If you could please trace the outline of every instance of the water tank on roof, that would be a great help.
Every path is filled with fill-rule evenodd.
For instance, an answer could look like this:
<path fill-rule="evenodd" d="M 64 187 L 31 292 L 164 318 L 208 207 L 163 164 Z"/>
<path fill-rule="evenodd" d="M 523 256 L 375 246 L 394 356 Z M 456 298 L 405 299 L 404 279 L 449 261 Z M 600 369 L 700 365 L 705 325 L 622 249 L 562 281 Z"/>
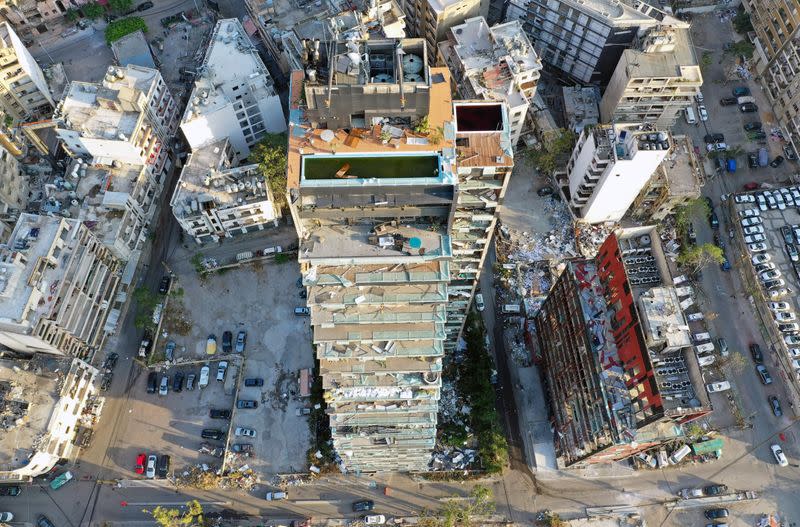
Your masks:
<path fill-rule="evenodd" d="M 409 82 L 422 82 L 423 80 L 422 76 L 418 74 L 414 73 L 405 73 L 403 77 L 404 81 Z"/>
<path fill-rule="evenodd" d="M 649 235 L 643 235 L 639 237 L 638 241 L 640 246 L 644 247 L 648 247 L 650 246 L 652 241 Z"/>
<path fill-rule="evenodd" d="M 402 63 L 404 73 L 415 73 L 417 74 L 422 71 L 423 67 L 423 63 L 421 58 L 417 55 L 411 54 L 407 54 L 403 56 Z"/>
<path fill-rule="evenodd" d="M 392 82 L 393 79 L 391 75 L 383 73 L 381 73 L 372 78 L 372 82 L 377 83 L 387 83 Z"/>

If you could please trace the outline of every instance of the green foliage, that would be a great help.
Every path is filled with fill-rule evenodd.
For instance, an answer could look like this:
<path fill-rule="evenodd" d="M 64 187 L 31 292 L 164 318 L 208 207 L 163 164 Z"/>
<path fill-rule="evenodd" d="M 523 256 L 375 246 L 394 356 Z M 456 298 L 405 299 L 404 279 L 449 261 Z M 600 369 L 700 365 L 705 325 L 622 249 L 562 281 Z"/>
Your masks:
<path fill-rule="evenodd" d="M 159 304 L 161 300 L 159 296 L 154 293 L 147 287 L 140 287 L 135 290 L 133 295 L 137 308 L 136 314 L 134 322 L 137 329 L 155 329 L 152 318 L 155 307 Z"/>
<path fill-rule="evenodd" d="M 147 27 L 145 21 L 140 17 L 128 17 L 112 21 L 107 27 L 105 33 L 106 42 L 110 44 L 129 34 L 133 33 L 140 30 L 146 33 L 147 31 Z"/>
<path fill-rule="evenodd" d="M 691 268 L 693 273 L 708 265 L 713 263 L 720 264 L 724 261 L 725 257 L 724 252 L 721 248 L 711 243 L 704 244 L 691 247 L 684 247 L 678 257 L 677 262 L 679 265 Z"/>
<path fill-rule="evenodd" d="M 65 13 L 65 18 L 70 22 L 75 22 L 79 19 L 80 15 L 78 10 L 74 8 L 69 8 Z"/>
<path fill-rule="evenodd" d="M 450 499 L 437 511 L 423 510 L 416 525 L 420 527 L 468 527 L 481 524 L 481 518 L 492 515 L 496 510 L 492 490 L 482 485 L 477 485 L 472 490 L 469 501 Z"/>
<path fill-rule="evenodd" d="M 414 126 L 414 132 L 421 134 L 428 134 L 430 131 L 429 119 L 428 119 L 427 115 L 420 119 Z"/>
<path fill-rule="evenodd" d="M 684 205 L 676 209 L 675 216 L 677 233 L 681 239 L 687 234 L 692 218 L 699 216 L 705 218 L 709 216 L 711 212 L 707 203 L 703 198 L 695 198 Z"/>
<path fill-rule="evenodd" d="M 6 114 L 4 117 L 4 122 L 5 126 L 10 128 L 13 125 L 14 121 L 13 117 L 10 115 Z"/>
<path fill-rule="evenodd" d="M 109 0 L 109 6 L 113 11 L 120 12 L 126 12 L 131 9 L 133 4 L 132 0 Z"/>
<path fill-rule="evenodd" d="M 284 253 L 279 253 L 274 256 L 274 262 L 277 263 L 285 263 L 290 261 L 290 257 L 288 254 Z"/>
<path fill-rule="evenodd" d="M 197 273 L 203 275 L 206 271 L 202 263 L 204 258 L 203 254 L 198 252 L 198 253 L 194 254 L 190 260 L 190 262 L 194 268 Z"/>
<path fill-rule="evenodd" d="M 703 70 L 710 66 L 713 62 L 712 52 L 704 51 L 701 57 L 700 64 L 701 70 Z"/>
<path fill-rule="evenodd" d="M 168 508 L 160 506 L 151 511 L 146 509 L 142 511 L 151 515 L 156 523 L 161 527 L 200 527 L 204 526 L 203 510 L 201 505 L 196 499 L 186 503 L 185 510 L 181 508 Z"/>
<path fill-rule="evenodd" d="M 735 56 L 742 55 L 749 60 L 752 57 L 755 49 L 754 45 L 747 40 L 742 40 L 731 44 L 731 47 L 724 52 Z"/>
<path fill-rule="evenodd" d="M 689 423 L 683 427 L 686 435 L 691 439 L 697 439 L 704 435 L 704 431 L 700 425 L 696 423 Z"/>
<path fill-rule="evenodd" d="M 749 14 L 740 6 L 740 7 L 736 15 L 732 20 L 733 26 L 735 31 L 741 34 L 745 34 L 749 32 L 754 30 Z"/>
<path fill-rule="evenodd" d="M 276 204 L 280 205 L 286 202 L 286 194 L 287 180 L 286 176 L 287 138 L 286 134 L 266 134 L 261 140 L 251 151 L 252 160 L 259 165 L 259 169 L 269 186 Z"/>
<path fill-rule="evenodd" d="M 103 16 L 105 12 L 103 6 L 95 2 L 84 5 L 81 9 L 81 11 L 85 17 L 91 19 L 95 19 L 99 18 Z"/>
<path fill-rule="evenodd" d="M 556 170 L 558 157 L 571 151 L 577 138 L 576 134 L 570 130 L 564 129 L 558 129 L 547 137 L 544 138 L 544 146 L 538 150 L 530 150 L 529 154 L 532 161 L 539 171 L 549 176 Z"/>
<path fill-rule="evenodd" d="M 463 362 L 459 366 L 460 372 L 458 380 L 458 390 L 466 398 L 471 409 L 470 415 L 471 427 L 477 435 L 479 446 L 479 454 L 485 470 L 490 473 L 500 473 L 508 463 L 508 444 L 500 426 L 500 420 L 495 405 L 495 392 L 490 380 L 493 372 L 493 364 L 485 345 L 485 330 L 481 318 L 473 311 L 468 315 L 464 336 L 467 347 Z"/>

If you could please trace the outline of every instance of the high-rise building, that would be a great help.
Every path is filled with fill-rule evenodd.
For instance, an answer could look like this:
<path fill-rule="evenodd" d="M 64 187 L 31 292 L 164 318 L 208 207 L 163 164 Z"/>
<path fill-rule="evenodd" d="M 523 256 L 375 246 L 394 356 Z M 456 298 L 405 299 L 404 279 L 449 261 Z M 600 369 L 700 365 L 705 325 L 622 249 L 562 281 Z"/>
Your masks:
<path fill-rule="evenodd" d="M 670 151 L 671 140 L 668 134 L 664 132 L 630 130 L 601 126 L 582 131 L 574 148 L 565 172 L 556 172 L 556 179 L 568 200 L 569 207 L 575 217 L 588 223 L 599 223 L 620 220 Z"/>
<path fill-rule="evenodd" d="M 49 114 L 55 105 L 42 71 L 32 56 L 8 22 L 1 22 L 0 27 L 0 109 L 7 115 L 18 121 L 24 121 Z"/>
<path fill-rule="evenodd" d="M 437 44 L 447 39 L 447 32 L 450 28 L 463 23 L 468 19 L 478 17 L 487 18 L 489 10 L 489 0 L 401 0 L 401 7 L 406 14 L 406 22 L 408 30 L 413 36 L 425 39 L 428 47 L 430 64 L 435 64 Z"/>
<path fill-rule="evenodd" d="M 5 242 L 10 235 L 19 216 L 25 209 L 28 202 L 28 194 L 29 190 L 28 179 L 21 174 L 18 160 L 0 145 L 0 241 Z"/>
<path fill-rule="evenodd" d="M 596 258 L 569 261 L 534 318 L 552 417 L 555 443 L 560 466 L 578 468 L 589 464 L 615 461 L 683 437 L 681 428 L 677 426 L 709 414 L 711 408 L 691 338 L 655 226 L 623 230 L 609 236 L 600 247 Z"/>
<path fill-rule="evenodd" d="M 607 84 L 624 50 L 631 46 L 640 32 L 660 26 L 665 20 L 679 22 L 644 1 L 629 3 L 618 0 L 511 0 L 507 10 L 506 20 L 519 20 L 543 62 L 556 74 L 570 81 L 603 85 Z"/>
<path fill-rule="evenodd" d="M 233 150 L 228 140 L 224 140 L 202 147 L 191 153 L 183 168 L 170 203 L 172 210 L 182 229 L 199 244 L 263 229 L 270 226 L 277 226 L 280 210 L 275 204 L 274 199 L 267 183 L 261 175 L 257 164 L 232 167 Z"/>
<path fill-rule="evenodd" d="M 776 118 L 786 137 L 791 143 L 794 152 L 800 151 L 800 77 L 800 9 L 797 0 L 745 0 L 741 3 L 749 13 L 755 33 L 755 69 L 761 77 Z"/>
<path fill-rule="evenodd" d="M 480 99 L 504 102 L 510 115 L 510 130 L 512 143 L 516 145 L 528 122 L 528 111 L 531 106 L 542 66 L 538 57 L 523 31 L 519 22 L 513 21 L 489 27 L 484 17 L 475 17 L 449 29 L 447 40 L 438 44 L 441 60 L 450 69 L 456 89 L 463 99 Z"/>
<path fill-rule="evenodd" d="M 181 130 L 192 151 L 224 139 L 228 140 L 233 150 L 235 163 L 247 158 L 251 148 L 267 133 L 280 133 L 286 131 L 286 122 L 280 100 L 274 87 L 273 80 L 239 20 L 234 18 L 219 20 L 211 35 L 211 40 L 198 71 L 192 92 L 180 125 Z"/>
<path fill-rule="evenodd" d="M 123 68 L 111 66 L 101 83 L 71 82 L 56 109 L 52 122 L 63 147 L 71 157 L 90 158 L 92 164 L 111 165 L 116 162 L 130 165 L 145 164 L 152 165 L 154 173 L 160 182 L 164 172 L 172 166 L 169 151 L 177 126 L 177 106 L 160 73 L 156 70 L 133 65 Z"/>
<path fill-rule="evenodd" d="M 601 120 L 605 123 L 614 123 L 618 125 L 634 125 L 649 123 L 662 129 L 668 129 L 674 125 L 683 109 L 691 106 L 703 83 L 701 69 L 691 42 L 688 23 L 677 22 L 672 25 L 666 25 L 648 31 L 635 39 L 632 48 L 624 51 L 605 89 L 600 105 Z"/>
<path fill-rule="evenodd" d="M 104 244 L 99 241 L 82 221 L 48 216 L 21 214 L 6 248 L 0 250 L 0 344 L 15 351 L 29 353 L 50 353 L 90 359 L 93 353 L 100 348 L 109 332 L 106 321 L 120 281 L 123 265 Z"/>
<path fill-rule="evenodd" d="M 300 240 L 298 256 L 308 292 L 308 303 L 334 444 L 347 469 L 365 471 L 426 470 L 435 441 L 444 349 L 454 346 L 462 329 L 495 224 L 495 211 L 502 200 L 513 164 L 507 109 L 501 102 L 452 102 L 449 71 L 445 68 L 427 68 L 426 45 L 422 38 L 396 41 L 342 42 L 330 59 L 330 68 L 306 80 L 302 71 L 294 71 L 291 78 L 288 171 L 288 202 Z M 367 82 L 375 75 L 383 76 L 380 84 Z M 383 61 L 381 70 L 373 69 L 379 57 Z"/>
<path fill-rule="evenodd" d="M 64 16 L 71 5 L 60 0 L 0 0 L 0 21 L 9 23 L 19 35 L 23 39 L 29 44 L 36 40 L 46 39 L 51 36 L 55 39 L 62 29 L 65 21 Z M 74 5 L 81 5 L 87 2 L 75 0 Z"/>

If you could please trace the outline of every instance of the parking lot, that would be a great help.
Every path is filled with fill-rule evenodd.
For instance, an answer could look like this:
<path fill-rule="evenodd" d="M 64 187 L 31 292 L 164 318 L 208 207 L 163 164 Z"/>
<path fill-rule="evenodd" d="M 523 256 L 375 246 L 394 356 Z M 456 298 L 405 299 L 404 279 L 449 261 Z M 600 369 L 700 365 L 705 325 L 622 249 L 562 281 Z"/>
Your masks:
<path fill-rule="evenodd" d="M 171 340 L 176 344 L 172 364 L 160 362 L 154 367 L 160 379 L 164 373 L 170 376 L 168 394 L 163 396 L 147 393 L 147 371 L 142 371 L 134 382 L 131 407 L 119 436 L 123 445 L 110 455 L 119 468 L 134 477 L 133 466 L 136 455 L 142 451 L 170 455 L 174 472 L 199 463 L 220 466 L 222 459 L 198 450 L 203 442 L 222 447 L 227 442 L 201 439 L 203 428 L 220 428 L 229 436 L 229 442 L 252 444 L 253 454 L 249 457 L 229 455 L 228 462 L 234 468 L 247 463 L 262 479 L 270 474 L 306 470 L 305 462 L 309 441 L 309 427 L 302 409 L 309 406 L 308 399 L 301 397 L 299 383 L 300 370 L 314 366 L 308 317 L 294 316 L 293 308 L 305 304 L 296 285 L 300 270 L 294 260 L 279 264 L 270 261 L 201 278 L 192 262 L 199 250 L 193 246 L 177 248 L 170 261 L 174 275 L 169 307 L 165 311 L 162 332 L 152 353 L 163 356 L 166 343 Z M 247 337 L 244 353 L 224 353 L 222 341 L 224 331 L 231 331 L 234 347 L 238 331 L 246 331 Z M 196 386 L 204 364 L 210 367 L 210 379 L 206 388 L 186 389 L 186 377 L 194 373 Z M 210 419 L 209 409 L 223 409 L 232 411 L 232 420 Z M 216 381 L 217 367 L 222 359 L 229 364 L 225 383 Z M 172 383 L 177 370 L 184 374 L 183 391 L 175 394 Z M 256 437 L 235 437 L 235 427 L 255 429 Z M 213 357 L 207 354 L 208 336 L 216 335 L 217 350 Z M 257 408 L 236 408 L 236 399 L 255 401 Z M 243 386 L 246 378 L 263 379 L 262 386 Z"/>

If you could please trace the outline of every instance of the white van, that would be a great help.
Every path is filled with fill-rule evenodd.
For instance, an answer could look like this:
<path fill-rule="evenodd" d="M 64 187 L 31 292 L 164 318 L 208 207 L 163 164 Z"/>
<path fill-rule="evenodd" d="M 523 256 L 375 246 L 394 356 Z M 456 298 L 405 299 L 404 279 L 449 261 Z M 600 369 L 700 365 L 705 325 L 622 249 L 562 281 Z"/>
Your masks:
<path fill-rule="evenodd" d="M 670 456 L 669 460 L 673 465 L 677 464 L 683 460 L 691 451 L 691 448 L 687 445 L 685 445 L 679 449 Z"/>
<path fill-rule="evenodd" d="M 697 313 L 692 313 L 687 315 L 688 320 L 691 321 L 699 321 L 704 319 L 704 314 L 701 312 L 695 312 Z"/>
<path fill-rule="evenodd" d="M 711 337 L 709 333 L 706 332 L 702 333 L 698 333 L 693 335 L 693 339 L 695 343 L 703 342 L 712 340 L 711 339 Z"/>
<path fill-rule="evenodd" d="M 696 124 L 697 122 L 693 107 L 687 107 L 684 111 L 685 121 L 689 124 Z"/>
<path fill-rule="evenodd" d="M 715 351 L 715 345 L 711 342 L 705 342 L 707 343 L 700 344 L 695 347 L 696 351 L 698 355 L 712 353 Z"/>

